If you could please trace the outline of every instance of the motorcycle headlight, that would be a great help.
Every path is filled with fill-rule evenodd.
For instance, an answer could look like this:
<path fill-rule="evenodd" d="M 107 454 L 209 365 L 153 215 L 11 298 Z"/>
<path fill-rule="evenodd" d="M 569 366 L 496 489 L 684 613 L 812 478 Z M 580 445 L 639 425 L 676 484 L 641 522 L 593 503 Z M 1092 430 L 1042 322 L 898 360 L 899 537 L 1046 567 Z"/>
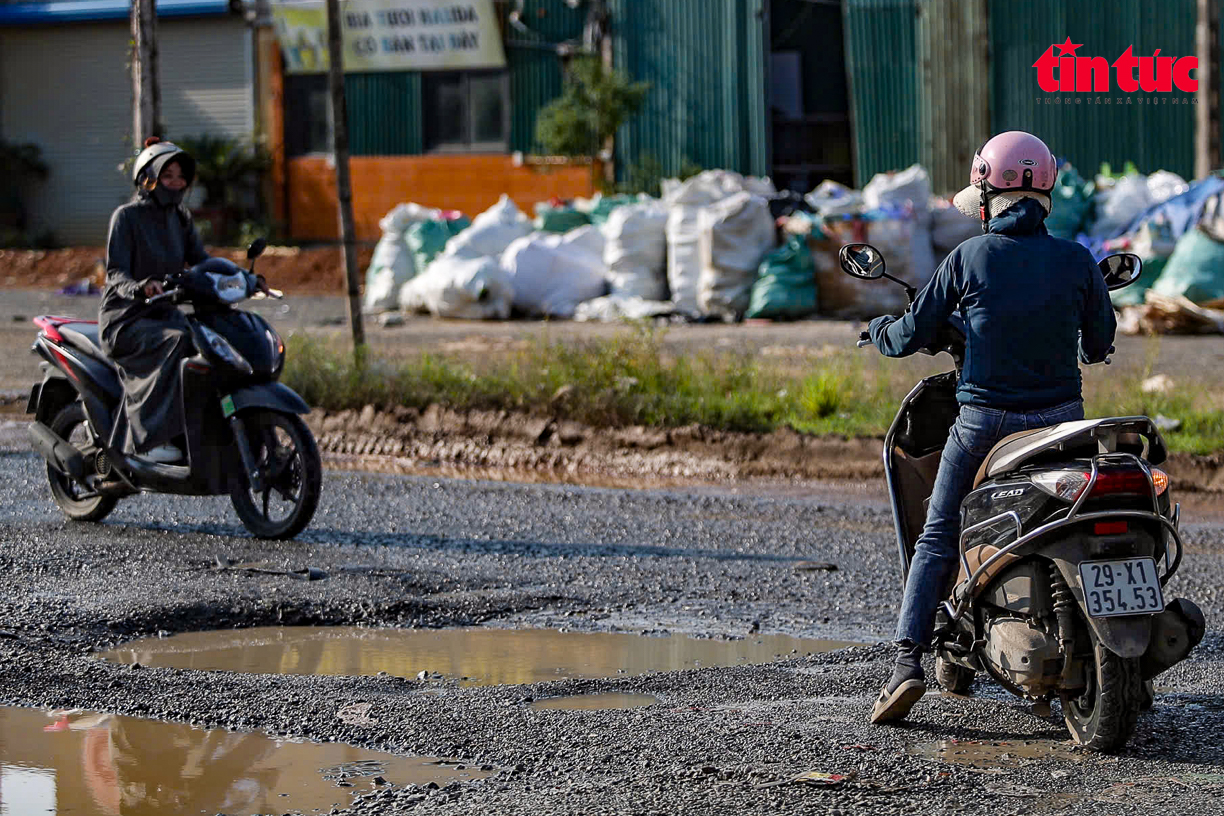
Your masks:
<path fill-rule="evenodd" d="M 205 326 L 200 326 L 201 333 L 208 345 L 211 352 L 231 366 L 247 374 L 253 373 L 252 367 L 232 345 L 222 336 Z"/>

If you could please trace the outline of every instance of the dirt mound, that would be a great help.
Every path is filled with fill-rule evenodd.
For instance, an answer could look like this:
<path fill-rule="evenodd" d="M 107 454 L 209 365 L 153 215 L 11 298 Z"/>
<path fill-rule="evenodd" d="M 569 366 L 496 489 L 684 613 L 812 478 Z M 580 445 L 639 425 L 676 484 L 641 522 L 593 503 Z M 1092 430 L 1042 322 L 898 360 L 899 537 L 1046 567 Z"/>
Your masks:
<path fill-rule="evenodd" d="M 421 412 L 403 406 L 388 414 L 368 406 L 363 411 L 313 412 L 308 419 L 322 451 L 341 459 L 332 463 L 393 472 L 425 467 L 450 475 L 478 474 L 484 479 L 490 471 L 570 477 L 596 477 L 602 481 L 640 479 L 655 483 L 671 480 L 724 481 L 754 478 L 861 481 L 882 479 L 881 440 L 807 436 L 786 428 L 766 434 L 725 432 L 695 425 L 672 429 L 637 427 L 614 429 L 594 427 L 562 419 L 506 412 L 451 410 L 434 405 Z M 1179 491 L 1224 492 L 1224 456 L 1173 455 L 1164 466 Z"/>
<path fill-rule="evenodd" d="M 105 247 L 74 247 L 57 250 L 0 250 L 0 286 L 11 288 L 59 289 L 88 280 L 100 287 L 104 278 Z M 269 247 L 257 264 L 257 270 L 267 278 L 273 287 L 299 294 L 342 294 L 345 288 L 340 247 L 299 248 L 295 247 Z M 245 250 L 232 248 L 209 248 L 210 254 L 228 258 L 245 266 Z M 363 280 L 372 255 L 372 248 L 358 247 L 358 276 Z"/>

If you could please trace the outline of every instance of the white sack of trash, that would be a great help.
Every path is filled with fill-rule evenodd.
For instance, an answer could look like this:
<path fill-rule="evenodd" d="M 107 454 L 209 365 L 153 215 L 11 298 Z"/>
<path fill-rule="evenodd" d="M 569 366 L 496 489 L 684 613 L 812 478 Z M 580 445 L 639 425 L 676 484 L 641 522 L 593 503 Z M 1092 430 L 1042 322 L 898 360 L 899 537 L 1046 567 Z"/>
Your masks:
<path fill-rule="evenodd" d="M 585 226 L 563 234 L 536 233 L 516 239 L 506 249 L 499 261 L 513 289 L 513 307 L 526 315 L 571 319 L 579 303 L 602 296 L 607 287 L 603 259 L 605 243 L 603 234 L 595 226 Z"/>
<path fill-rule="evenodd" d="M 424 272 L 406 283 L 400 292 L 399 300 L 400 308 L 410 312 L 426 312 L 436 317 L 456 319 L 509 319 L 514 298 L 514 289 L 509 276 L 496 259 L 489 257 L 466 258 L 443 255 L 435 259 Z"/>
<path fill-rule="evenodd" d="M 413 257 L 405 238 L 406 231 L 415 223 L 441 217 L 441 211 L 412 203 L 396 205 L 379 223 L 382 236 L 374 251 L 370 266 L 367 271 L 363 305 L 363 312 L 378 312 L 396 308 L 400 288 L 417 274 Z"/>

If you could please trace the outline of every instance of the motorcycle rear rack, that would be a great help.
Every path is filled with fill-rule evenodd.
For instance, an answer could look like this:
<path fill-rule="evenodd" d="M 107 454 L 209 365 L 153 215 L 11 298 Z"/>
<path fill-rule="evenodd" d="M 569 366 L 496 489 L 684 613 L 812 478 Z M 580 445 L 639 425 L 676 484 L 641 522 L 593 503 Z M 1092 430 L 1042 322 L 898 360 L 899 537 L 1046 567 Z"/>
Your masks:
<path fill-rule="evenodd" d="M 1108 453 L 1092 457 L 1090 479 L 1066 515 L 1023 534 L 1022 520 L 1014 510 L 1001 513 L 962 531 L 959 543 L 959 552 L 962 566 L 969 577 L 957 587 L 954 593 L 955 605 L 945 600 L 942 605 L 951 625 L 960 619 L 968 609 L 973 593 L 982 577 L 997 562 L 1028 544 L 1062 528 L 1091 521 L 1123 518 L 1159 522 L 1169 535 L 1164 554 L 1165 570 L 1159 581 L 1163 587 L 1177 570 L 1182 559 L 1183 545 L 1179 532 L 1180 504 L 1176 505 L 1169 518 L 1160 513 L 1158 495 L 1150 466 L 1137 455 L 1126 453 Z M 1123 510 L 1080 513 L 1080 508 L 1091 493 L 1099 474 L 1099 463 L 1102 459 L 1131 461 L 1143 471 L 1148 481 L 1154 511 Z M 967 554 L 968 536 L 977 530 L 1008 519 L 1015 523 L 1017 539 L 996 551 L 974 571 L 970 572 Z M 1170 543 L 1176 545 L 1176 555 L 1172 558 Z"/>

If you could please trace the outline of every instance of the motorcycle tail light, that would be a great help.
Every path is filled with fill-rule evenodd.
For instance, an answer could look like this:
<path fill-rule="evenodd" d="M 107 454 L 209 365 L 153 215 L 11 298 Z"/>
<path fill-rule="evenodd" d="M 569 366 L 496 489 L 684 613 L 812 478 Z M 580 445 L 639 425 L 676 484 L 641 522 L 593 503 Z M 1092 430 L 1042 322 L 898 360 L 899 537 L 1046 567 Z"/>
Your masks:
<path fill-rule="evenodd" d="M 1075 500 L 1087 485 L 1091 477 L 1091 473 L 1077 470 L 1061 470 L 1037 473 L 1033 475 L 1032 480 L 1033 484 L 1046 493 L 1069 502 Z"/>
<path fill-rule="evenodd" d="M 1152 481 L 1150 484 L 1145 473 L 1138 469 L 1112 469 L 1099 471 L 1092 487 L 1092 496 L 1124 494 L 1139 495 L 1149 495 L 1153 483 L 1159 496 L 1168 489 L 1169 480 L 1166 473 L 1152 467 Z M 1033 484 L 1047 493 L 1066 501 L 1076 501 L 1091 480 L 1091 472 L 1077 470 L 1063 470 L 1035 474 L 1032 478 Z"/>

